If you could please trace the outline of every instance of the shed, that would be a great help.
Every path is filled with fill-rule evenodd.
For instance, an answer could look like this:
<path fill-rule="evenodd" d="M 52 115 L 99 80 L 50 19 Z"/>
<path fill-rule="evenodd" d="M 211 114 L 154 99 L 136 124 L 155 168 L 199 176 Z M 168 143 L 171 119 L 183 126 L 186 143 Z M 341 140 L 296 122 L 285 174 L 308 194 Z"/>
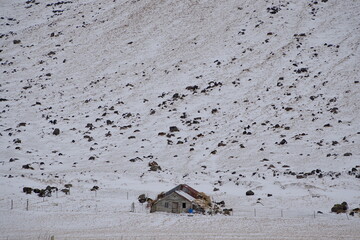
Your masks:
<path fill-rule="evenodd" d="M 200 193 L 186 184 L 181 184 L 165 193 L 159 194 L 158 198 L 151 204 L 151 212 L 155 212 L 159 211 L 161 212 L 176 213 L 189 213 L 191 208 L 200 212 L 204 212 L 204 206 L 208 205 L 203 203 L 209 199 L 204 193 Z"/>

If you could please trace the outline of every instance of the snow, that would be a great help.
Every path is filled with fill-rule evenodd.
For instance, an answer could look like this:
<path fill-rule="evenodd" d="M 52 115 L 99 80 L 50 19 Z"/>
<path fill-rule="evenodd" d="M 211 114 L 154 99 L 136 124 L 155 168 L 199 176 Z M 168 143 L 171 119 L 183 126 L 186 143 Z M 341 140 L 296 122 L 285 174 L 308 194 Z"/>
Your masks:
<path fill-rule="evenodd" d="M 360 168 L 359 77 L 360 2 L 351 0 L 311 1 L 280 0 L 262 1 L 233 0 L 225 1 L 127 1 L 123 0 L 21 1 L 0 0 L 0 61 L 1 65 L 0 86 L 0 239 L 45 239 L 52 235 L 59 239 L 322 239 L 357 239 L 360 235 L 358 215 L 334 214 L 329 211 L 334 204 L 346 201 L 351 209 L 360 207 Z M 137 197 L 144 193 L 153 200 L 161 192 L 183 183 L 209 195 L 215 201 L 225 201 L 227 208 L 234 208 L 232 216 L 193 216 L 155 213 L 151 215 L 145 205 L 137 204 Z M 50 197 L 40 198 L 34 193 L 27 195 L 22 192 L 23 187 L 44 189 L 49 185 L 60 189 Z M 161 165 L 161 171 L 148 171 L 151 160 Z M 72 184 L 70 196 L 60 191 L 68 183 Z M 275 6 L 281 9 L 272 15 L 267 9 Z M 170 132 L 169 126 L 177 126 L 180 132 Z M 247 190 L 254 190 L 255 196 L 245 196 Z M 52 135 L 55 128 L 60 128 L 60 135 Z M 22 167 L 29 163 L 33 170 Z M 89 190 L 98 185 L 98 192 Z M 133 201 L 136 211 L 130 212 Z M 321 173 L 307 174 L 318 169 Z M 18 45 L 13 40 L 22 40 Z M 285 138 L 286 144 L 279 144 Z"/>
<path fill-rule="evenodd" d="M 176 191 L 176 193 L 183 197 L 191 202 L 195 200 L 195 198 L 186 193 L 182 191 Z"/>

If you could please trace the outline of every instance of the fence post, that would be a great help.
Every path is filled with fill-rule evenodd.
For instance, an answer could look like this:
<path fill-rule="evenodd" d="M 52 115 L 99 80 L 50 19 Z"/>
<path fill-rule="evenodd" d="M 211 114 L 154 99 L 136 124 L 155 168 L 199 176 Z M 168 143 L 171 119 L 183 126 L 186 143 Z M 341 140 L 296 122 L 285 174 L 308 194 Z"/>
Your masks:
<path fill-rule="evenodd" d="M 13 200 L 11 200 L 11 210 L 13 210 Z"/>
<path fill-rule="evenodd" d="M 135 212 L 135 204 L 134 201 L 131 205 L 131 212 Z"/>
<path fill-rule="evenodd" d="M 29 209 L 29 200 L 27 198 L 26 211 L 30 210 Z"/>
<path fill-rule="evenodd" d="M 283 217 L 283 209 L 281 209 L 281 217 Z"/>
<path fill-rule="evenodd" d="M 256 217 L 256 209 L 254 207 L 254 217 Z"/>

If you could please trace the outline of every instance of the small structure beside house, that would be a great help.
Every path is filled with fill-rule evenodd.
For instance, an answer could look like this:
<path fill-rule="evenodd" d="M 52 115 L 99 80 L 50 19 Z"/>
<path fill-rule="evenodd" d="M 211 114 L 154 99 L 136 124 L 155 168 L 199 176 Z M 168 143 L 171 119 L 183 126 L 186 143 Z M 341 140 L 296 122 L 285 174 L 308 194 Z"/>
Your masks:
<path fill-rule="evenodd" d="M 185 184 L 181 184 L 167 192 L 159 194 L 156 200 L 151 203 L 151 212 L 155 212 L 159 211 L 161 212 L 176 213 L 187 213 L 198 212 L 203 213 L 206 209 L 211 207 L 211 201 L 209 197 L 205 194 L 197 191 L 189 186 Z"/>

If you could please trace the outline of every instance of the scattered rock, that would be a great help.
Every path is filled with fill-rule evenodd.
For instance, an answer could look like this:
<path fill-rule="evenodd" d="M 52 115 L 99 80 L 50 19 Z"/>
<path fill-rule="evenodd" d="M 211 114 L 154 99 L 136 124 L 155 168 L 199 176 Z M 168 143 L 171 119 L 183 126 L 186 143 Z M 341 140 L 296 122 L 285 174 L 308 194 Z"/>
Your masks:
<path fill-rule="evenodd" d="M 178 127 L 174 126 L 172 126 L 169 128 L 170 132 L 179 132 L 179 131 Z"/>
<path fill-rule="evenodd" d="M 228 209 L 224 208 L 223 210 L 223 214 L 226 215 L 231 215 L 233 211 L 233 209 L 232 208 Z"/>
<path fill-rule="evenodd" d="M 149 162 L 148 166 L 150 167 L 150 171 L 156 171 L 160 170 L 161 172 L 161 167 L 159 166 L 157 162 L 153 161 L 151 162 Z"/>
<path fill-rule="evenodd" d="M 70 190 L 68 189 L 62 189 L 61 191 L 65 193 L 67 195 L 71 194 L 70 193 Z"/>
<path fill-rule="evenodd" d="M 57 135 L 56 136 L 60 134 L 60 129 L 59 128 L 55 128 L 53 132 L 53 135 Z"/>
<path fill-rule="evenodd" d="M 133 162 L 143 161 L 141 158 L 137 157 L 135 158 L 133 158 L 128 161 Z"/>
<path fill-rule="evenodd" d="M 29 169 L 34 170 L 34 168 L 29 164 L 25 164 L 27 165 L 23 165 L 22 168 L 25 169 Z"/>
<path fill-rule="evenodd" d="M 142 194 L 138 196 L 138 201 L 141 203 L 145 203 L 147 199 L 145 194 Z"/>
<path fill-rule="evenodd" d="M 246 192 L 246 196 L 250 196 L 254 195 L 254 192 L 251 190 L 250 190 Z"/>
<path fill-rule="evenodd" d="M 34 190 L 32 188 L 28 187 L 24 187 L 23 190 L 23 192 L 27 194 L 32 194 L 30 193 Z"/>
<path fill-rule="evenodd" d="M 340 204 L 336 204 L 331 208 L 331 212 L 334 212 L 338 214 L 341 213 L 345 213 L 348 209 L 348 204 L 345 202 L 344 202 Z"/>

